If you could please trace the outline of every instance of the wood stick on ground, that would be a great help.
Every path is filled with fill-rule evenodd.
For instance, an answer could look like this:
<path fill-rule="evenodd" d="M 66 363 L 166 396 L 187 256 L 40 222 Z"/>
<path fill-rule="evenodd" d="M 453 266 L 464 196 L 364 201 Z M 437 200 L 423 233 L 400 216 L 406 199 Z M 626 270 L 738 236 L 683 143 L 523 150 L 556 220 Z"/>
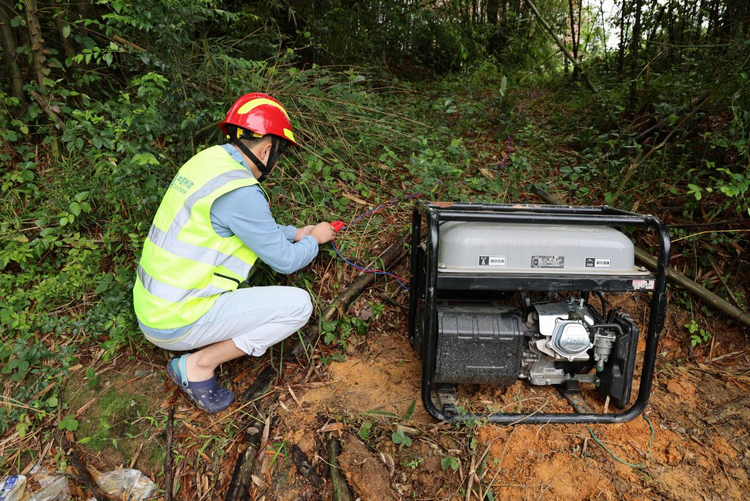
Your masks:
<path fill-rule="evenodd" d="M 330 322 L 337 318 L 343 317 L 348 306 L 355 299 L 369 286 L 375 281 L 376 275 L 371 273 L 366 273 L 355 279 L 349 287 L 335 299 L 321 317 L 320 322 Z M 273 367 L 267 366 L 256 378 L 248 389 L 242 396 L 241 401 L 246 402 L 251 401 L 268 392 L 275 382 L 277 374 Z M 410 239 L 410 232 L 405 232 L 380 255 L 385 270 L 406 256 L 404 245 Z M 307 346 L 312 346 L 319 335 L 319 328 L 317 324 L 310 327 L 303 336 L 304 346 L 299 340 L 295 342 L 292 348 L 284 355 L 285 362 L 289 362 L 303 355 Z"/>
<path fill-rule="evenodd" d="M 59 445 L 60 449 L 65 455 L 68 463 L 76 473 L 73 479 L 75 483 L 86 487 L 90 495 L 101 501 L 108 500 L 116 500 L 117 498 L 107 495 L 98 485 L 85 465 L 74 445 L 68 441 L 63 432 L 56 429 L 54 435 Z"/>
<path fill-rule="evenodd" d="M 667 279 L 671 282 L 678 284 L 692 294 L 700 298 L 714 308 L 720 311 L 732 319 L 744 326 L 750 329 L 750 314 L 736 307 L 702 286 L 672 268 L 668 269 Z M 636 258 L 652 271 L 657 269 L 657 260 L 644 250 L 636 247 L 635 252 Z M 559 205 L 568 205 L 537 186 L 532 186 L 532 192 L 549 203 Z"/>
<path fill-rule="evenodd" d="M 470 468 L 468 474 L 468 485 L 467 485 L 465 501 L 470 501 L 472 494 L 472 490 L 475 477 L 475 463 L 476 457 L 472 455 Z"/>
<path fill-rule="evenodd" d="M 303 476 L 307 478 L 310 483 L 314 488 L 319 489 L 324 483 L 313 466 L 309 459 L 299 447 L 295 443 L 291 448 L 291 452 L 292 458 L 298 470 Z"/>
<path fill-rule="evenodd" d="M 167 428 L 165 473 L 164 477 L 165 479 L 165 501 L 172 501 L 173 495 L 172 466 L 172 449 L 173 433 L 174 411 L 174 406 L 170 406 L 168 415 Z"/>
<path fill-rule="evenodd" d="M 247 447 L 243 453 L 241 453 L 237 461 L 230 486 L 224 501 L 239 501 L 246 498 L 255 460 L 258 454 L 262 433 L 259 428 L 252 426 L 247 431 L 247 435 L 245 439 Z"/>
<path fill-rule="evenodd" d="M 341 446 L 338 438 L 330 437 L 327 443 L 331 477 L 335 501 L 354 501 L 351 491 L 338 465 L 338 457 L 341 452 Z"/>
<path fill-rule="evenodd" d="M 375 274 L 369 273 L 360 276 L 336 299 L 321 317 L 322 322 L 329 322 L 345 313 L 346 308 L 357 297 L 375 280 Z M 249 446 L 247 451 L 239 456 L 225 501 L 238 501 L 246 492 L 252 475 L 252 466 L 255 456 L 248 453 L 251 447 Z M 276 373 L 273 367 L 267 366 L 257 377 L 251 386 L 242 396 L 242 401 L 251 401 L 268 392 L 276 380 Z M 380 255 L 380 259 L 384 263 L 382 269 L 386 270 L 406 256 L 404 246 L 410 237 L 410 232 L 406 231 Z M 297 358 L 304 353 L 306 345 L 312 345 L 319 335 L 318 325 L 314 325 L 306 331 L 301 342 L 297 341 L 291 349 L 283 356 L 285 361 Z M 248 430 L 248 436 L 253 435 Z"/>

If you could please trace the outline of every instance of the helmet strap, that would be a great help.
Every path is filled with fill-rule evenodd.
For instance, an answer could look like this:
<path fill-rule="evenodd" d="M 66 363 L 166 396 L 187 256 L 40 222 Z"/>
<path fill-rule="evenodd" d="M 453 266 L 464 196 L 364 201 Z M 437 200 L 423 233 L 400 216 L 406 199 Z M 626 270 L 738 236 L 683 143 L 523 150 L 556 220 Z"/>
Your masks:
<path fill-rule="evenodd" d="M 287 144 L 286 140 L 275 135 L 271 135 L 271 148 L 268 161 L 265 165 L 241 140 L 242 134 L 237 132 L 230 134 L 231 142 L 236 147 L 252 161 L 260 172 L 261 176 L 257 179 L 259 183 L 265 180 L 285 149 Z"/>

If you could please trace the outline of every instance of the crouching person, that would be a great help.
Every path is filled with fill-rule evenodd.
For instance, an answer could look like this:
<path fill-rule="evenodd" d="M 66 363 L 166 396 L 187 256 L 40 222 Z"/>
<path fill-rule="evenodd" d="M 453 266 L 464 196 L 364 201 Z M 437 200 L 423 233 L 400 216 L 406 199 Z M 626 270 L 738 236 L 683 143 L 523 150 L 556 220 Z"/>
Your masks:
<path fill-rule="evenodd" d="M 213 372 L 221 363 L 246 355 L 260 357 L 272 345 L 286 338 L 305 325 L 312 313 L 310 297 L 304 289 L 280 286 L 237 288 L 246 279 L 258 258 L 279 272 L 289 274 L 303 268 L 316 257 L 320 246 L 333 238 L 333 226 L 325 222 L 298 229 L 292 226 L 280 226 L 274 220 L 266 196 L 259 183 L 270 175 L 287 146 L 296 144 L 287 112 L 279 102 L 265 94 L 256 93 L 243 96 L 232 107 L 219 127 L 229 140 L 228 144 L 213 146 L 197 154 L 181 167 L 164 196 L 144 244 L 133 293 L 135 311 L 144 337 L 157 346 L 172 351 L 192 351 L 170 361 L 166 368 L 167 374 L 189 399 L 208 413 L 220 412 L 234 401 L 234 393 L 220 386 Z"/>

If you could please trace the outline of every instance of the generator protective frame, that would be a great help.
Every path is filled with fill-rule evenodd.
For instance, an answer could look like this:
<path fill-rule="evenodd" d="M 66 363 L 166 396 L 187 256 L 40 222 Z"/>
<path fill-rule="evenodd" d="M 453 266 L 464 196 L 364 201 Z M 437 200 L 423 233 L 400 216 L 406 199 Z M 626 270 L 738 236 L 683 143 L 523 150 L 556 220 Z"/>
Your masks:
<path fill-rule="evenodd" d="M 409 340 L 414 344 L 417 311 L 420 290 L 424 290 L 424 328 L 422 333 L 424 346 L 421 386 L 421 395 L 424 408 L 437 420 L 451 422 L 486 419 L 490 423 L 507 424 L 580 423 L 623 423 L 633 419 L 643 412 L 650 397 L 659 337 L 664 323 L 666 307 L 666 282 L 671 247 L 670 238 L 665 225 L 656 216 L 639 214 L 605 206 L 575 206 L 520 204 L 492 204 L 424 202 L 420 200 L 415 203 L 412 220 L 410 301 L 409 308 Z M 615 292 L 651 292 L 650 311 L 645 350 L 637 399 L 631 407 L 619 413 L 473 413 L 446 415 L 433 401 L 434 379 L 437 354 L 437 300 L 439 290 L 472 291 L 590 291 Z M 438 268 L 439 234 L 440 223 L 449 221 L 536 224 L 561 224 L 591 226 L 630 227 L 653 231 L 658 239 L 659 251 L 656 274 L 646 277 L 654 280 L 653 289 L 634 288 L 634 279 L 643 279 L 645 275 L 586 275 L 495 273 L 485 275 L 473 273 L 440 273 Z M 422 219 L 427 221 L 425 263 L 424 271 L 419 265 L 417 250 L 422 243 Z"/>

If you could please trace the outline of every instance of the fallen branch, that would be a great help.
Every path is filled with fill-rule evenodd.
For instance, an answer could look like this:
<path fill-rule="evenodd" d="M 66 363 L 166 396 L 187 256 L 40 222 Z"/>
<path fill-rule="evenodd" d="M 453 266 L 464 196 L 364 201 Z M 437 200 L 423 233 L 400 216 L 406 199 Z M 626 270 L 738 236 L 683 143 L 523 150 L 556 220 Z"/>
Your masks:
<path fill-rule="evenodd" d="M 253 427 L 248 430 L 248 449 L 242 454 L 238 458 L 228 492 L 225 501 L 239 501 L 246 492 L 251 479 L 252 469 L 260 440 L 260 432 Z M 368 273 L 360 276 L 341 294 L 333 301 L 331 305 L 320 318 L 320 322 L 329 322 L 338 317 L 343 316 L 349 304 L 374 282 L 376 274 Z M 267 393 L 274 384 L 277 375 L 274 367 L 268 366 L 258 375 L 252 385 L 242 396 L 242 401 L 252 401 Z M 411 234 L 407 231 L 382 253 L 379 258 L 383 263 L 382 269 L 386 270 L 406 256 L 404 246 Z M 314 325 L 306 331 L 301 340 L 295 342 L 293 346 L 284 356 L 284 361 L 292 361 L 305 353 L 307 344 L 312 346 L 319 335 L 319 325 Z M 258 437 L 255 443 L 255 432 L 250 430 L 256 430 Z"/>
<path fill-rule="evenodd" d="M 330 471 L 335 501 L 354 501 L 351 491 L 339 467 L 338 461 L 338 457 L 341 452 L 341 446 L 339 440 L 333 437 L 328 440 L 327 444 L 330 468 Z"/>
<path fill-rule="evenodd" d="M 172 471 L 172 450 L 173 432 L 174 410 L 174 406 L 170 406 L 167 425 L 166 449 L 165 480 L 165 501 L 172 501 L 173 492 Z"/>
<path fill-rule="evenodd" d="M 299 447 L 295 444 L 291 446 L 291 456 L 298 470 L 303 476 L 307 478 L 311 485 L 317 489 L 319 489 L 324 483 L 316 471 L 309 459 Z"/>
<path fill-rule="evenodd" d="M 246 498 L 249 485 L 251 481 L 251 477 L 255 460 L 258 454 L 262 433 L 259 428 L 253 426 L 248 429 L 245 440 L 247 447 L 244 452 L 239 455 L 230 485 L 224 501 L 239 501 Z"/>
<path fill-rule="evenodd" d="M 669 268 L 667 276 L 668 280 L 679 285 L 691 293 L 707 302 L 708 304 L 744 326 L 750 328 L 750 314 L 734 306 L 709 290 L 698 284 L 673 268 Z M 644 250 L 635 246 L 635 254 L 636 258 L 652 271 L 657 269 L 657 260 Z M 557 205 L 566 205 L 559 199 L 536 186 L 532 186 L 532 192 L 549 203 Z"/>
<path fill-rule="evenodd" d="M 73 479 L 76 484 L 85 486 L 91 496 L 101 501 L 108 500 L 116 500 L 117 498 L 110 496 L 103 491 L 96 482 L 80 457 L 76 449 L 65 437 L 64 433 L 56 429 L 54 435 L 59 445 L 60 449 L 65 455 L 68 463 L 76 473 Z"/>

